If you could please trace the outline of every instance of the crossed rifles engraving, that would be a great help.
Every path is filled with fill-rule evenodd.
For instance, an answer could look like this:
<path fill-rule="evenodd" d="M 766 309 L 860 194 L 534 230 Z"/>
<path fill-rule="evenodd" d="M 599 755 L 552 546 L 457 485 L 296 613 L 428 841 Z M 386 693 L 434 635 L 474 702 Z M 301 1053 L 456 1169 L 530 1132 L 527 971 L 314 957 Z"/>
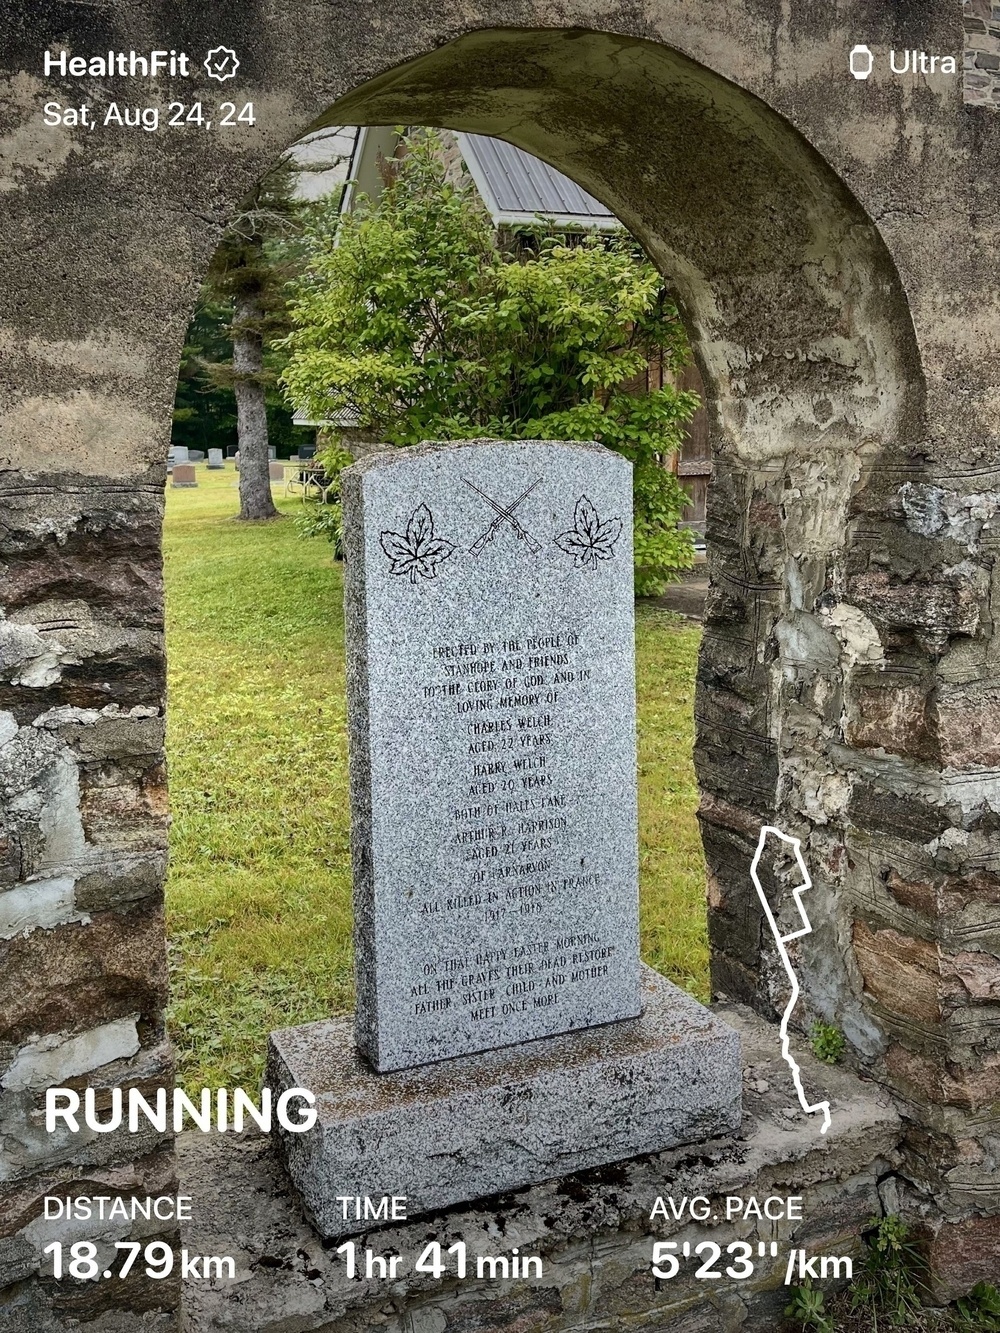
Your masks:
<path fill-rule="evenodd" d="M 515 512 L 537 486 L 542 482 L 543 478 L 539 477 L 506 507 L 487 494 L 468 478 L 463 478 L 466 484 L 484 499 L 497 515 L 470 548 L 470 554 L 478 556 L 506 522 L 511 526 L 520 540 L 524 542 L 531 553 L 536 554 L 542 549 L 541 545 L 530 535 L 515 516 Z"/>

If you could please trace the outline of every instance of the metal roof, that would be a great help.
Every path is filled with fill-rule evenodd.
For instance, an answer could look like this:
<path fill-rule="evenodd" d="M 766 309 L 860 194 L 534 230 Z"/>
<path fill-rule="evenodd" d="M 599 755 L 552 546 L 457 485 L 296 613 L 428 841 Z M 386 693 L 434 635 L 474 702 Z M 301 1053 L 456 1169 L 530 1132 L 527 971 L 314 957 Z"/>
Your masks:
<path fill-rule="evenodd" d="M 577 224 L 593 228 L 616 227 L 620 225 L 614 213 L 553 167 L 528 153 L 502 140 L 471 133 L 460 133 L 457 137 L 467 166 L 483 199 L 496 223 L 522 223 L 540 216 L 560 222 Z"/>
<path fill-rule="evenodd" d="M 304 408 L 298 408 L 293 414 L 293 425 L 307 427 L 319 427 L 336 426 L 345 429 L 358 429 L 360 425 L 360 415 L 357 408 L 350 406 L 339 409 L 333 409 L 328 416 L 315 418 Z"/>

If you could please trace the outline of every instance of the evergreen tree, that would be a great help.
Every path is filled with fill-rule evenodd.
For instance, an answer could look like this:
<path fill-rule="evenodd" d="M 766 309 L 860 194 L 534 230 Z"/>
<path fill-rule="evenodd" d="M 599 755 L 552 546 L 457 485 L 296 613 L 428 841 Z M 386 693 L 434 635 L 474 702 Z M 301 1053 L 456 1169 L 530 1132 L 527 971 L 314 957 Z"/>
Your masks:
<path fill-rule="evenodd" d="M 172 443 L 205 452 L 212 447 L 226 447 L 237 443 L 235 398 L 230 388 L 212 383 L 210 376 L 212 366 L 232 361 L 232 347 L 228 335 L 229 309 L 227 305 L 213 300 L 209 292 L 202 291 L 187 333 L 180 365 L 173 417 Z"/>
<path fill-rule="evenodd" d="M 230 388 L 235 398 L 240 466 L 240 519 L 256 520 L 280 517 L 271 496 L 269 476 L 267 389 L 276 382 L 276 372 L 265 354 L 268 345 L 288 330 L 286 285 L 292 273 L 288 242 L 297 229 L 299 210 L 292 197 L 294 179 L 290 163 L 285 160 L 258 183 L 224 236 L 212 260 L 206 278 L 206 293 L 211 303 L 225 303 L 231 313 L 227 331 L 232 348 L 231 361 L 203 364 L 205 375 L 214 388 Z"/>

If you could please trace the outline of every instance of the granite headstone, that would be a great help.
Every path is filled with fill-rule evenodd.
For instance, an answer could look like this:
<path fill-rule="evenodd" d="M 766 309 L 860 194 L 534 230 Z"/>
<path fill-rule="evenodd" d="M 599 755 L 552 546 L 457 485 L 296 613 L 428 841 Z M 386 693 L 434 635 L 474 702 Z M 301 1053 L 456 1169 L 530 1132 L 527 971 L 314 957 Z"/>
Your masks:
<path fill-rule="evenodd" d="M 640 1012 L 631 468 L 623 458 L 596 445 L 555 442 L 468 442 L 373 455 L 343 473 L 353 850 L 355 894 L 358 1045 L 377 1070 L 395 1070 L 634 1017 Z"/>
<path fill-rule="evenodd" d="M 208 451 L 208 459 L 207 466 L 209 470 L 217 470 L 224 469 L 224 462 L 222 448 L 210 448 Z"/>
<path fill-rule="evenodd" d="M 477 441 L 370 455 L 343 473 L 357 1015 L 271 1032 L 266 1081 L 275 1093 L 308 1087 L 316 1097 L 317 1122 L 304 1132 L 276 1131 L 279 1150 L 310 1218 L 331 1239 L 364 1229 L 341 1209 L 343 1196 L 405 1195 L 409 1216 L 733 1130 L 741 1118 L 739 1037 L 711 1012 L 638 961 L 636 779 L 630 465 L 593 444 Z"/>
<path fill-rule="evenodd" d="M 188 488 L 197 486 L 196 468 L 192 463 L 175 463 L 171 475 L 172 479 L 171 483 L 174 488 Z"/>

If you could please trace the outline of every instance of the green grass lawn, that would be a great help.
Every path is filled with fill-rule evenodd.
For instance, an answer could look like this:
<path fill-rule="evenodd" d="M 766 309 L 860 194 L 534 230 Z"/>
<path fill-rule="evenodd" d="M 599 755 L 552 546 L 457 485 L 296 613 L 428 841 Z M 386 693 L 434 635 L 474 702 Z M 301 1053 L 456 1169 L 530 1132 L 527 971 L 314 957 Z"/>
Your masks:
<path fill-rule="evenodd" d="M 260 1075 L 267 1031 L 352 1007 L 351 910 L 341 568 L 332 564 L 327 542 L 300 539 L 291 520 L 248 526 L 231 520 L 238 507 L 234 472 L 210 472 L 198 465 L 198 490 L 168 488 L 164 547 L 167 591 L 168 749 L 172 816 L 167 906 L 172 972 L 171 1026 L 179 1052 L 181 1077 L 188 1086 L 255 1085 Z M 704 867 L 694 812 L 698 798 L 691 761 L 693 686 L 699 631 L 667 613 L 640 606 L 637 623 L 642 925 L 644 959 L 702 999 L 707 997 Z M 278 500 L 283 511 L 295 513 L 300 501 Z"/>

